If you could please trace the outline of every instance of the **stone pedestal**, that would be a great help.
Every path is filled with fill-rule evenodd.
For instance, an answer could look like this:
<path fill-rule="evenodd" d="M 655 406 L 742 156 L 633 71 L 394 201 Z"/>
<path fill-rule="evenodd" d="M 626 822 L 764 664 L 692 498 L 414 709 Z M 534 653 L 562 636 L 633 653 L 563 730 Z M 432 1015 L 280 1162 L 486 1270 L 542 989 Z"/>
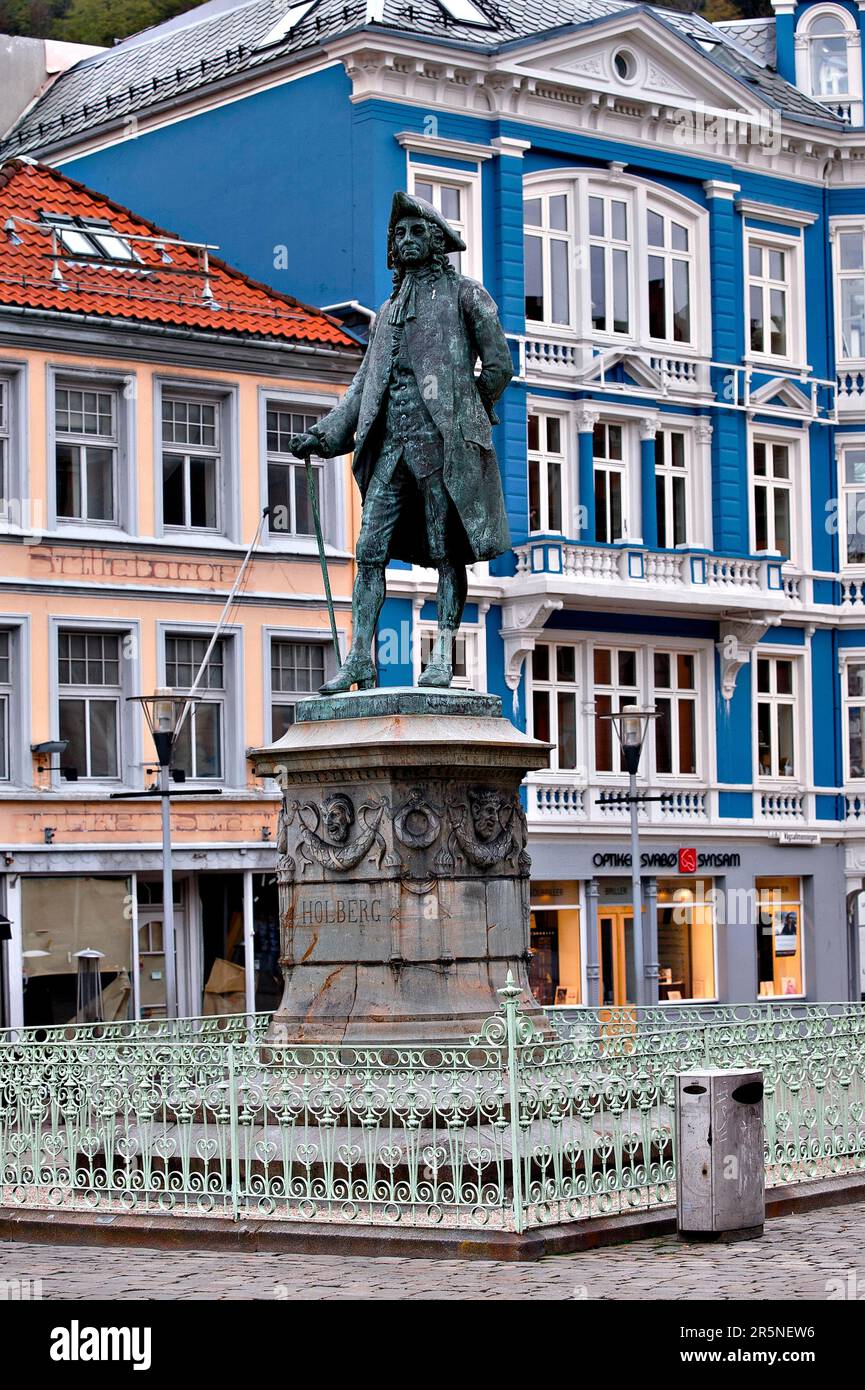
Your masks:
<path fill-rule="evenodd" d="M 296 706 L 296 722 L 279 743 L 253 753 L 257 775 L 277 778 L 283 790 L 278 857 L 284 995 L 269 1034 L 274 1041 L 442 1041 L 468 1038 L 501 1003 L 496 994 L 510 970 L 528 998 L 529 861 L 519 787 L 526 771 L 547 766 L 549 746 L 524 735 L 502 716 L 498 697 L 455 690 L 387 689 L 303 700 Z"/>

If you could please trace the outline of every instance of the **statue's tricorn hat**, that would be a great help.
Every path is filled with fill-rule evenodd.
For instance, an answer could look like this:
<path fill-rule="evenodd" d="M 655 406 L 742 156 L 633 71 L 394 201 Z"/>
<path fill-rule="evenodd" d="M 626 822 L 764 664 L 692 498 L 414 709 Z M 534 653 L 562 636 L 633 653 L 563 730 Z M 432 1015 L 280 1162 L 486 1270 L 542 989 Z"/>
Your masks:
<path fill-rule="evenodd" d="M 465 242 L 443 217 L 440 212 L 425 200 L 402 191 L 397 191 L 393 197 L 389 226 L 389 235 L 393 233 L 395 226 L 400 219 L 407 216 L 417 216 L 439 227 L 444 234 L 445 248 L 447 252 L 466 251 Z"/>

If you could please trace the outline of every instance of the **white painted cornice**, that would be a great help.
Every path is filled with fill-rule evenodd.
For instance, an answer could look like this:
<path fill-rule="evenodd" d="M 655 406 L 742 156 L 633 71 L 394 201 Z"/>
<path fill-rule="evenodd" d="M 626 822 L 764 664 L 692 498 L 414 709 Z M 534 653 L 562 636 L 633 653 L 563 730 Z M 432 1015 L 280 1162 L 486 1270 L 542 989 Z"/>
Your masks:
<path fill-rule="evenodd" d="M 745 216 L 775 223 L 803 228 L 818 222 L 819 214 L 786 207 L 763 203 L 749 199 L 738 199 L 735 204 L 736 210 Z"/>

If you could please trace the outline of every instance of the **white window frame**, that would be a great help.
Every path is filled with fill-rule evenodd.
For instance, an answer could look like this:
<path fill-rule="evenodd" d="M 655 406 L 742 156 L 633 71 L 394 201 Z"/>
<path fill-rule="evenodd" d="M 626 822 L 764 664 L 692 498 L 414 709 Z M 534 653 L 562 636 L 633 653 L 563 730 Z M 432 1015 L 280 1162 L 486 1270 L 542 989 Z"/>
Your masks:
<path fill-rule="evenodd" d="M 807 687 L 801 649 L 795 652 L 787 648 L 765 647 L 756 649 L 753 655 L 753 696 L 754 784 L 759 790 L 767 786 L 796 790 L 805 784 L 805 751 L 802 733 L 809 711 L 805 710 L 801 695 Z M 790 776 L 778 771 L 778 721 L 776 711 L 781 706 L 792 706 L 793 753 L 794 764 Z M 758 706 L 767 703 L 773 711 L 770 728 L 770 767 L 768 772 L 762 774 L 760 766 L 759 725 Z M 791 663 L 792 689 L 790 695 L 777 693 L 776 664 L 779 660 Z M 768 659 L 771 665 L 770 692 L 759 691 L 759 663 Z"/>
<path fill-rule="evenodd" d="M 459 190 L 462 216 L 458 221 L 447 219 L 462 237 L 466 245 L 466 251 L 453 254 L 451 258 L 458 273 L 480 281 L 483 277 L 481 186 L 480 168 L 435 165 L 424 163 L 409 152 L 407 162 L 407 188 L 410 193 L 416 194 L 418 183 L 433 184 L 433 205 L 441 212 L 441 189 L 444 185 Z"/>
<path fill-rule="evenodd" d="M 196 702 L 216 701 L 222 706 L 220 733 L 222 767 L 218 777 L 188 777 L 189 782 L 205 786 L 245 787 L 245 765 L 243 760 L 244 738 L 244 699 L 242 626 L 228 625 L 220 630 L 219 638 L 223 645 L 223 688 L 215 690 L 201 686 L 196 694 Z M 167 671 L 167 638 L 195 639 L 209 643 L 214 627 L 159 620 L 157 624 L 157 681 L 160 686 L 169 686 Z M 180 695 L 186 694 L 186 688 L 179 688 Z"/>
<path fill-rule="evenodd" d="M 275 690 L 273 682 L 273 666 L 272 661 L 274 644 L 320 646 L 323 651 L 323 680 L 327 680 L 336 670 L 331 633 L 325 631 L 294 629 L 286 630 L 266 627 L 263 631 L 265 662 L 265 677 L 264 688 L 266 692 L 265 737 L 269 742 L 273 737 L 273 715 L 275 706 L 295 706 L 299 700 L 316 695 L 318 688 L 308 691 L 299 690 L 291 691 Z"/>
<path fill-rule="evenodd" d="M 857 215 L 830 218 L 830 243 L 831 249 L 836 358 L 839 370 L 842 374 L 848 365 L 865 362 L 865 331 L 863 331 L 860 353 L 847 355 L 845 351 L 842 305 L 842 286 L 845 281 L 859 279 L 862 283 L 865 297 L 865 218 Z M 843 234 L 859 236 L 863 250 L 863 269 L 843 270 L 840 264 L 840 238 Z"/>
<path fill-rule="evenodd" d="M 555 534 L 567 537 L 576 533 L 573 478 L 574 466 L 571 444 L 571 415 L 569 411 L 549 407 L 547 400 L 535 400 L 530 398 L 527 403 L 527 431 L 529 416 L 538 417 L 539 446 L 536 450 L 529 447 L 527 438 L 527 477 L 529 501 L 529 526 L 531 535 Z M 553 527 L 549 524 L 549 476 L 551 467 L 560 469 L 561 526 Z M 539 510 L 540 526 L 531 528 L 531 473 L 533 465 L 538 469 Z M 558 421 L 560 436 L 560 450 L 556 452 L 548 449 L 548 420 Z"/>
<path fill-rule="evenodd" d="M 0 621 L 0 662 L 8 662 L 8 669 L 5 673 L 0 665 L 0 742 L 0 784 L 8 785 L 14 781 L 13 768 L 13 722 L 15 714 L 16 691 L 18 674 L 17 665 L 17 632 Z"/>
<path fill-rule="evenodd" d="M 78 780 L 90 783 L 121 782 L 123 777 L 123 760 L 122 753 L 124 714 L 124 695 L 123 672 L 124 649 L 123 634 L 115 630 L 79 630 L 72 626 L 58 628 L 58 724 L 62 731 L 60 708 L 65 703 L 78 703 L 84 706 L 84 724 L 85 768 L 77 768 Z M 118 674 L 116 686 L 87 681 L 79 683 L 63 682 L 60 671 L 63 637 L 81 637 L 86 641 L 98 638 L 104 643 L 106 638 L 116 643 Z M 113 703 L 116 709 L 115 724 L 115 759 L 117 771 L 113 774 L 91 772 L 91 743 L 92 735 L 91 706 L 95 703 Z"/>
<path fill-rule="evenodd" d="M 239 392 L 236 383 L 218 382 L 172 375 L 153 377 L 154 506 L 156 535 L 165 540 L 186 546 L 200 544 L 211 546 L 215 537 L 222 537 L 240 543 L 240 485 L 238 461 L 240 457 L 239 428 Z M 201 527 L 189 528 L 174 523 L 166 524 L 164 516 L 164 452 L 195 455 L 210 451 L 198 446 L 162 445 L 162 397 L 202 401 L 217 407 L 219 445 L 218 450 L 217 528 Z"/>
<path fill-rule="evenodd" d="M 217 401 L 192 391 L 186 392 L 173 390 L 162 392 L 160 418 L 158 422 L 162 447 L 163 471 L 163 524 L 166 531 L 200 534 L 221 534 L 223 530 L 222 500 L 224 460 L 223 456 L 221 411 Z M 163 434 L 162 411 L 169 402 L 212 411 L 213 443 L 200 443 L 165 441 Z M 193 457 L 208 460 L 213 468 L 213 498 L 215 517 L 213 525 L 192 524 L 191 461 Z M 165 461 L 167 457 L 179 461 L 182 469 L 183 521 L 168 521 L 165 516 Z"/>
<path fill-rule="evenodd" d="M 697 252 L 693 222 L 677 215 L 669 206 L 657 206 L 649 200 L 646 209 L 646 271 L 647 293 L 649 284 L 648 265 L 649 258 L 657 258 L 663 261 L 665 301 L 665 333 L 658 338 L 651 334 L 650 318 L 647 312 L 647 330 L 650 342 L 681 347 L 691 346 L 693 342 L 693 329 L 696 288 L 696 266 Z M 678 341 L 674 336 L 674 299 L 675 281 L 674 268 L 677 263 L 687 265 L 690 338 Z M 664 232 L 664 241 L 662 247 L 649 242 L 648 221 L 650 214 L 658 216 L 662 220 Z M 672 230 L 674 225 L 682 227 L 686 231 L 688 246 L 684 251 L 673 246 Z"/>
<path fill-rule="evenodd" d="M 838 115 L 847 115 L 852 124 L 860 124 L 862 117 L 862 62 L 860 32 L 854 16 L 841 6 L 834 4 L 820 4 L 804 10 L 797 26 L 795 37 L 796 86 Z M 820 96 L 814 92 L 812 58 L 813 28 L 816 21 L 827 16 L 838 19 L 846 37 L 848 90 L 844 93 Z"/>
<path fill-rule="evenodd" d="M 228 651 L 220 636 L 209 659 L 211 661 L 215 652 L 219 650 L 222 669 L 222 685 L 216 688 L 202 682 L 195 694 L 195 698 L 186 720 L 189 730 L 189 740 L 191 767 L 187 774 L 188 781 L 216 784 L 226 782 L 226 739 Z M 166 631 L 163 643 L 166 687 L 181 696 L 188 693 L 196 676 L 200 662 L 209 642 L 209 636 L 201 633 Z M 215 775 L 200 774 L 196 769 L 195 730 L 198 707 L 203 704 L 212 705 L 218 707 L 218 751 L 219 769 Z M 192 660 L 192 681 L 187 685 L 173 683 L 169 671 L 168 644 L 173 641 L 192 641 L 202 645 L 200 656 L 196 653 Z"/>
<path fill-rule="evenodd" d="M 47 417 L 46 450 L 50 468 L 50 477 L 46 505 L 48 527 L 66 533 L 100 538 L 111 532 L 127 535 L 135 532 L 137 519 L 136 448 L 136 430 L 135 409 L 137 394 L 136 375 L 94 369 L 84 372 L 73 365 L 53 363 L 46 367 L 46 405 Z M 112 448 L 114 452 L 113 475 L 113 520 L 90 519 L 59 516 L 57 510 L 56 477 L 57 469 L 56 458 L 58 442 Z M 114 400 L 114 439 L 65 433 L 60 438 L 56 423 L 56 388 L 112 393 Z"/>
<path fill-rule="evenodd" d="M 654 733 L 650 727 L 637 776 L 642 781 L 655 783 L 662 788 L 708 788 L 715 776 L 714 703 L 714 653 L 710 644 L 682 637 L 665 640 L 661 638 L 632 638 L 626 634 L 598 632 L 586 641 L 586 689 L 590 703 L 586 707 L 597 719 L 597 694 L 613 696 L 612 712 L 619 712 L 622 696 L 643 707 L 652 707 L 655 695 L 693 699 L 695 706 L 694 734 L 696 770 L 693 774 L 658 772 Z M 680 654 L 694 657 L 694 691 L 656 688 L 654 682 L 654 656 L 664 652 L 674 658 Z M 593 728 L 589 734 L 592 775 L 601 785 L 612 782 L 619 783 L 626 776 L 616 735 L 612 729 L 613 771 L 597 768 L 595 734 Z M 618 684 L 618 651 L 636 652 L 636 686 L 632 688 Z M 595 686 L 594 657 L 598 649 L 611 651 L 612 684 Z"/>
<path fill-rule="evenodd" d="M 464 653 L 465 675 L 455 675 L 452 681 L 452 687 L 474 690 L 483 690 L 487 688 L 487 672 L 485 619 L 488 605 L 478 604 L 478 621 L 471 623 L 463 622 L 455 638 L 454 665 L 457 665 L 458 656 L 461 646 Z M 430 648 L 435 641 L 438 629 L 436 620 L 422 618 L 418 615 L 415 622 L 412 649 L 413 682 L 416 686 L 422 672 L 424 648 Z"/>
<path fill-rule="evenodd" d="M 634 200 L 629 196 L 629 191 L 591 183 L 586 186 L 582 223 L 583 233 L 581 240 L 588 252 L 588 316 L 589 331 L 593 337 L 614 342 L 630 341 L 634 335 L 635 307 L 634 284 L 635 277 L 634 250 L 636 239 Z M 592 289 L 593 253 L 600 250 L 603 263 L 604 301 L 606 324 L 602 327 L 592 322 Z M 618 330 L 615 326 L 615 257 L 625 255 L 625 271 L 624 282 L 627 298 L 627 326 Z M 614 227 L 613 204 L 624 207 L 628 233 L 625 239 L 616 235 Z M 600 201 L 603 209 L 603 231 L 592 231 L 591 207 L 593 201 Z"/>
<path fill-rule="evenodd" d="M 569 200 L 569 232 L 553 234 L 570 238 L 572 251 L 569 265 L 571 310 L 568 325 L 526 319 L 526 333 L 533 336 L 570 337 L 585 343 L 632 348 L 649 355 L 710 359 L 712 348 L 710 282 L 709 210 L 656 182 L 624 174 L 620 165 L 613 165 L 607 174 L 598 168 L 538 171 L 523 177 L 523 199 L 565 193 Z M 591 319 L 590 259 L 588 255 L 589 196 L 613 197 L 629 204 L 630 237 L 629 292 L 631 322 L 628 334 L 594 330 Z M 651 210 L 688 227 L 691 264 L 691 341 L 686 343 L 649 337 L 648 255 L 654 253 L 648 244 L 647 212 Z"/>
<path fill-rule="evenodd" d="M 758 551 L 756 547 L 756 486 L 764 486 L 769 495 L 774 488 L 788 492 L 790 513 L 790 556 L 785 557 L 796 570 L 807 570 L 811 559 L 810 526 L 810 487 L 809 442 L 807 429 L 779 428 L 752 425 L 748 432 L 749 543 L 753 555 L 781 556 L 781 551 L 770 549 Z M 769 471 L 773 445 L 784 445 L 788 451 L 790 480 L 776 479 Z M 767 476 L 757 475 L 754 470 L 754 445 L 759 442 L 767 446 Z M 770 529 L 774 541 L 774 515 L 772 515 Z"/>
<path fill-rule="evenodd" d="M 549 740 L 553 745 L 550 755 L 550 771 L 576 778 L 585 768 L 584 732 L 586 723 L 583 712 L 583 675 L 582 644 L 576 633 L 571 639 L 564 633 L 537 641 L 527 663 L 526 695 L 527 725 L 532 737 L 539 737 L 535 727 L 534 704 L 536 694 L 547 695 Z M 574 751 L 574 766 L 566 769 L 561 766 L 559 753 L 560 739 L 558 695 L 562 693 L 573 696 L 575 708 Z M 559 648 L 572 649 L 574 654 L 574 681 L 560 681 L 557 674 L 557 656 Z M 534 655 L 540 647 L 547 649 L 550 675 L 546 680 L 535 676 Z"/>
<path fill-rule="evenodd" d="M 850 712 L 852 708 L 861 708 L 863 712 L 863 739 L 865 739 L 865 696 L 853 696 L 848 693 L 849 681 L 849 667 L 854 666 L 862 666 L 865 671 L 865 648 L 843 648 L 840 653 L 839 672 L 841 686 L 843 760 L 843 777 L 845 785 L 852 785 L 858 788 L 865 786 L 865 765 L 861 774 L 854 776 L 851 769 L 850 750 Z"/>
<path fill-rule="evenodd" d="M 260 476 L 261 508 L 269 505 L 267 412 L 271 408 L 296 414 L 322 418 L 338 404 L 340 397 L 335 394 L 305 392 L 260 386 L 258 393 Z M 335 558 L 351 558 L 347 549 L 346 461 L 343 455 L 328 460 L 320 468 L 320 505 L 322 529 L 327 554 Z M 274 531 L 268 525 L 262 530 L 261 545 L 294 555 L 318 556 L 315 535 L 302 535 L 286 531 Z"/>
<path fill-rule="evenodd" d="M 654 767 L 654 776 L 661 780 L 667 778 L 678 783 L 700 785 L 705 779 L 701 764 L 703 741 L 701 735 L 701 678 L 703 665 L 698 651 L 685 648 L 679 644 L 663 645 L 657 643 L 647 649 L 647 674 L 652 690 L 650 706 L 656 708 L 660 699 L 669 700 L 671 709 L 670 736 L 672 766 L 670 772 L 661 772 L 657 765 L 657 744 L 654 729 L 650 729 L 651 742 L 649 755 Z M 680 704 L 693 705 L 693 732 L 695 767 L 693 772 L 680 771 L 681 752 L 679 741 L 678 709 Z M 693 657 L 694 687 L 678 686 L 677 659 L 680 655 Z M 661 655 L 668 656 L 672 684 L 668 687 L 657 686 L 655 678 L 655 657 Z"/>
<path fill-rule="evenodd" d="M 655 505 L 657 513 L 658 482 L 662 483 L 664 523 L 664 543 L 661 539 L 661 526 L 658 518 L 658 546 L 664 549 L 688 549 L 699 542 L 695 540 L 696 493 L 694 431 L 682 425 L 668 422 L 663 416 L 655 435 L 655 476 L 656 480 Z M 684 514 L 685 538 L 677 542 L 674 536 L 675 506 L 674 501 L 675 482 L 682 480 L 684 491 Z M 672 435 L 682 436 L 684 464 L 681 469 L 673 465 L 671 441 Z M 658 439 L 663 439 L 662 459 L 659 463 Z"/>
<path fill-rule="evenodd" d="M 558 180 L 548 180 L 540 187 L 525 182 L 522 203 L 538 198 L 541 203 L 541 226 L 529 226 L 523 221 L 523 247 L 527 236 L 536 237 L 541 243 L 542 298 L 544 311 L 541 319 L 526 319 L 526 332 L 545 330 L 551 334 L 574 333 L 577 329 L 577 289 L 575 213 L 575 202 L 573 188 L 569 182 Z M 563 321 L 556 321 L 547 313 L 552 303 L 552 281 L 550 245 L 554 240 L 566 245 L 566 264 L 568 276 L 568 303 L 567 318 Z M 550 226 L 549 200 L 558 197 L 565 197 L 567 229 L 555 229 Z"/>
<path fill-rule="evenodd" d="M 838 504 L 839 560 L 842 568 L 858 573 L 865 569 L 865 479 L 861 484 L 847 482 L 847 453 L 855 451 L 865 454 L 865 435 L 837 433 L 836 438 L 836 461 L 838 481 Z M 849 553 L 848 498 L 858 495 L 862 498 L 862 505 L 857 507 L 857 530 L 862 527 L 863 547 L 862 559 L 851 559 Z"/>
<path fill-rule="evenodd" d="M 112 386 L 80 381 L 67 381 L 61 378 L 55 382 L 55 397 L 52 407 L 54 411 L 54 473 L 53 486 L 56 499 L 58 462 L 57 449 L 62 446 L 79 450 L 81 514 L 68 515 L 57 513 L 58 525 L 68 523 L 75 525 L 116 528 L 119 523 L 119 471 L 120 393 Z M 62 391 L 84 395 L 89 392 L 108 400 L 111 419 L 111 434 L 105 434 L 60 430 L 57 413 L 56 394 Z M 90 451 L 99 449 L 111 453 L 110 485 L 111 489 L 111 515 L 107 517 L 92 517 L 86 514 Z"/>
<path fill-rule="evenodd" d="M 50 739 L 60 739 L 59 704 L 61 695 L 87 687 L 60 686 L 59 673 L 60 631 L 67 631 L 88 634 L 110 634 L 118 637 L 120 644 L 120 674 L 118 732 L 119 751 L 118 778 L 86 778 L 83 769 L 79 769 L 79 780 L 85 781 L 88 788 L 98 787 L 135 786 L 143 784 L 143 760 L 139 721 L 129 716 L 126 703 L 128 698 L 139 691 L 140 621 L 131 618 L 113 622 L 104 618 L 79 617 L 73 613 L 60 617 L 53 615 L 49 618 L 49 669 Z M 73 786 L 60 777 L 59 769 L 52 768 L 52 785 L 67 792 Z M 92 687 L 92 695 L 99 699 L 99 691 L 106 687 Z M 77 698 L 71 694 L 67 698 Z"/>
<path fill-rule="evenodd" d="M 743 227 L 744 333 L 745 361 L 769 365 L 773 364 L 804 371 L 809 370 L 806 360 L 806 341 L 803 240 L 801 234 L 788 234 L 752 227 L 746 222 Z M 772 352 L 770 341 L 768 349 L 758 350 L 751 346 L 750 323 L 750 293 L 752 284 L 757 284 L 761 291 L 764 326 L 768 324 L 767 310 L 770 306 L 770 292 L 773 287 L 783 286 L 786 296 L 786 352 L 780 353 Z M 761 252 L 774 250 L 785 253 L 786 279 L 774 281 L 769 274 L 752 275 L 750 268 L 750 250 L 752 245 L 761 248 Z M 764 327 L 764 344 L 769 330 Z"/>

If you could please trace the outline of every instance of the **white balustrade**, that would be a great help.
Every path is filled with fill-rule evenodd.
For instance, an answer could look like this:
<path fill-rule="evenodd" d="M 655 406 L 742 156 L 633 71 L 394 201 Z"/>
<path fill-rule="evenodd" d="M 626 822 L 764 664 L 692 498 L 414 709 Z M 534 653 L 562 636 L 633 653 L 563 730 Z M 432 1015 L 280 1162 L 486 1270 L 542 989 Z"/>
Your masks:
<path fill-rule="evenodd" d="M 799 791 L 778 791 L 776 792 L 761 792 L 759 800 L 761 817 L 765 820 L 778 821 L 802 821 L 805 817 L 805 798 L 803 793 Z"/>

